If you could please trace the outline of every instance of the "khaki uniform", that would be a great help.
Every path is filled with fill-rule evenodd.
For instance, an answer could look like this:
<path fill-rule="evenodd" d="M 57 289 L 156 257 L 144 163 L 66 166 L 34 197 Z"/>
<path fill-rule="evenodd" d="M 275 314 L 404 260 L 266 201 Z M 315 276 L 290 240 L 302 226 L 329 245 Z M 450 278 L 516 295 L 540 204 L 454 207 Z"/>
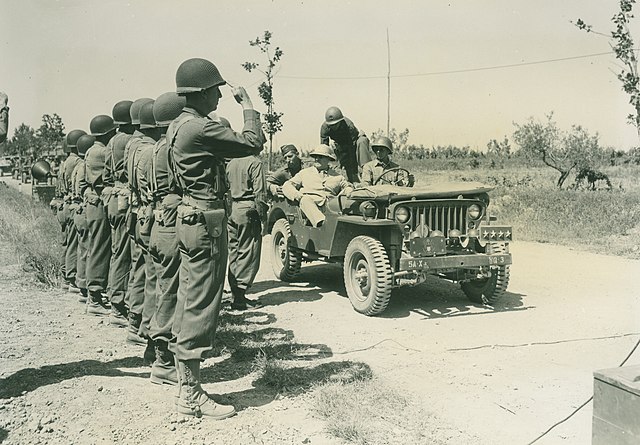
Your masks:
<path fill-rule="evenodd" d="M 72 204 L 69 211 L 73 213 L 74 223 L 78 236 L 78 251 L 77 262 L 76 285 L 81 289 L 87 289 L 86 269 L 89 246 L 89 234 L 88 225 L 86 217 L 86 205 L 82 198 L 87 185 L 85 178 L 85 162 L 81 158 L 71 174 Z"/>
<path fill-rule="evenodd" d="M 170 125 L 167 135 L 170 145 L 169 163 L 176 181 L 183 194 L 183 204 L 179 206 L 176 229 L 181 256 L 180 283 L 170 348 L 179 361 L 202 360 L 211 347 L 216 328 L 223 290 L 227 256 L 226 214 L 223 201 L 226 188 L 223 158 L 236 158 L 258 153 L 265 141 L 261 128 L 259 113 L 253 110 L 244 110 L 244 125 L 242 133 L 237 133 L 189 107 L 185 107 L 182 114 Z"/>
<path fill-rule="evenodd" d="M 284 184 L 282 188 L 283 193 L 289 200 L 299 201 L 300 208 L 311 224 L 315 227 L 325 221 L 324 211 L 324 207 L 328 198 L 332 196 L 337 196 L 339 193 L 352 188 L 352 185 L 341 175 L 334 170 L 330 168 L 326 170 L 318 170 L 315 166 L 311 166 L 302 170 Z"/>
<path fill-rule="evenodd" d="M 375 159 L 363 165 L 362 178 L 362 184 L 367 186 L 371 186 L 375 184 L 377 180 L 381 177 L 384 172 L 390 169 L 399 167 L 399 165 L 390 160 L 388 164 L 383 163 L 380 159 Z"/>
<path fill-rule="evenodd" d="M 82 161 L 76 153 L 70 153 L 68 157 L 61 166 L 58 179 L 61 194 L 64 198 L 66 235 L 65 263 L 65 280 L 70 283 L 76 284 L 77 267 L 78 257 L 78 233 L 74 221 L 74 211 L 72 211 L 72 175 L 75 169 Z"/>
<path fill-rule="evenodd" d="M 244 292 L 252 285 L 260 265 L 262 238 L 262 221 L 266 208 L 266 181 L 262 163 L 256 155 L 230 160 L 226 168 L 230 190 L 229 191 L 232 203 L 231 214 L 227 222 L 229 256 L 228 279 L 233 295 L 238 295 L 238 289 Z"/>
<path fill-rule="evenodd" d="M 88 149 L 85 158 L 85 177 L 88 187 L 83 194 L 87 203 L 86 210 L 87 221 L 89 228 L 90 242 L 87 260 L 87 288 L 91 294 L 101 294 L 106 291 L 111 250 L 111 239 L 110 227 L 108 223 L 106 211 L 100 196 L 104 187 L 103 180 L 104 162 L 106 151 L 106 146 L 100 142 L 96 141 L 93 146 Z"/>
<path fill-rule="evenodd" d="M 126 211 L 125 204 L 128 200 L 130 193 L 126 178 L 126 168 L 124 156 L 125 147 L 132 136 L 125 133 L 117 133 L 109 142 L 107 146 L 107 153 L 105 157 L 104 176 L 105 190 L 103 194 L 109 197 L 105 199 L 108 220 L 111 228 L 111 255 L 108 280 L 107 296 L 112 304 L 123 304 L 125 300 L 131 267 L 131 241 L 128 234 L 125 222 L 126 218 Z"/>

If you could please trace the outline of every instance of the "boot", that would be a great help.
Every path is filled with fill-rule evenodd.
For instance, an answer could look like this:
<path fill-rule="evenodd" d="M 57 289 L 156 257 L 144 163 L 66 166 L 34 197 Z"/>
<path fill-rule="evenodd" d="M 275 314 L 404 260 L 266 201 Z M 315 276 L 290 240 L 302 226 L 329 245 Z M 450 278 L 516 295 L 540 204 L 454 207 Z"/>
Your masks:
<path fill-rule="evenodd" d="M 78 297 L 78 301 L 81 303 L 86 303 L 88 298 L 88 292 L 86 288 L 79 288 L 79 291 L 80 293 Z"/>
<path fill-rule="evenodd" d="M 245 295 L 246 290 L 234 287 L 232 288 L 233 300 L 231 307 L 232 309 L 242 311 L 247 309 L 247 303 Z"/>
<path fill-rule="evenodd" d="M 126 341 L 128 343 L 140 346 L 144 346 L 147 345 L 147 341 L 143 338 L 138 335 L 138 331 L 141 323 L 142 315 L 130 312 L 128 314 L 128 329 Z"/>
<path fill-rule="evenodd" d="M 177 413 L 199 417 L 205 416 L 220 420 L 233 416 L 236 412 L 233 406 L 217 404 L 203 389 L 200 382 L 200 360 L 197 359 L 193 360 L 178 360 L 180 379 L 179 397 L 176 404 Z"/>
<path fill-rule="evenodd" d="M 99 316 L 107 316 L 110 314 L 110 310 L 105 300 L 100 292 L 92 292 L 89 296 L 87 303 L 87 314 Z"/>
<path fill-rule="evenodd" d="M 124 328 L 128 326 L 127 309 L 124 303 L 112 303 L 111 312 L 109 319 L 109 324 L 115 327 Z"/>
<path fill-rule="evenodd" d="M 75 281 L 73 281 L 68 284 L 67 291 L 68 293 L 72 293 L 75 294 L 80 292 L 80 289 L 76 286 Z"/>
<path fill-rule="evenodd" d="M 152 383 L 159 384 L 177 385 L 178 381 L 177 373 L 173 354 L 169 351 L 167 342 L 159 340 L 155 342 L 155 361 L 153 362 L 150 379 Z"/>
<path fill-rule="evenodd" d="M 146 366 L 152 366 L 156 358 L 155 345 L 154 341 L 150 339 L 146 339 L 146 346 L 145 350 L 143 354 L 143 364 Z"/>

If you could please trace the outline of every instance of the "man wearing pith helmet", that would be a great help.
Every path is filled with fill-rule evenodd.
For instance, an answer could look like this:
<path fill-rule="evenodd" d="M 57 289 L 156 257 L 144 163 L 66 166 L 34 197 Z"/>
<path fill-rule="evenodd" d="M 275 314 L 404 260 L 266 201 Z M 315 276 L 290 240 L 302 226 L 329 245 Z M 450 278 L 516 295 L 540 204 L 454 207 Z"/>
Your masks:
<path fill-rule="evenodd" d="M 356 152 L 356 148 L 359 132 L 352 121 L 343 115 L 342 111 L 337 107 L 333 106 L 328 108 L 325 114 L 325 121 L 322 123 L 320 131 L 320 144 L 329 145 L 332 139 L 335 144 L 335 150 L 340 166 L 345 170 L 348 180 L 353 183 L 358 182 L 358 166 Z"/>
<path fill-rule="evenodd" d="M 211 349 L 221 304 L 227 258 L 227 218 L 224 202 L 226 187 L 224 158 L 237 158 L 259 153 L 265 141 L 261 128 L 260 115 L 253 108 L 252 101 L 243 87 L 233 88 L 234 99 L 243 107 L 244 123 L 242 131 L 238 133 L 209 118 L 208 114 L 215 110 L 222 95 L 220 88 L 226 84 L 216 66 L 207 59 L 193 58 L 182 63 L 176 71 L 176 92 L 186 97 L 186 104 L 181 114 L 171 125 L 167 133 L 169 145 L 169 163 L 182 197 L 182 203 L 178 208 L 176 231 L 181 254 L 181 268 L 178 298 L 170 347 L 178 362 L 179 396 L 175 406 L 179 413 L 223 419 L 236 413 L 234 407 L 216 404 L 202 388 L 200 378 L 200 363 Z"/>
<path fill-rule="evenodd" d="M 103 295 L 106 291 L 108 276 L 108 271 L 111 253 L 110 227 L 107 218 L 106 210 L 101 199 L 101 195 L 104 188 L 103 176 L 106 151 L 106 146 L 116 132 L 116 126 L 111 116 L 100 115 L 93 118 L 90 123 L 91 134 L 95 137 L 96 141 L 88 150 L 85 156 L 85 178 L 89 188 L 85 192 L 87 222 L 89 227 L 90 243 L 87 259 L 87 286 L 89 294 L 87 313 L 97 315 L 109 315 L 110 308 Z"/>

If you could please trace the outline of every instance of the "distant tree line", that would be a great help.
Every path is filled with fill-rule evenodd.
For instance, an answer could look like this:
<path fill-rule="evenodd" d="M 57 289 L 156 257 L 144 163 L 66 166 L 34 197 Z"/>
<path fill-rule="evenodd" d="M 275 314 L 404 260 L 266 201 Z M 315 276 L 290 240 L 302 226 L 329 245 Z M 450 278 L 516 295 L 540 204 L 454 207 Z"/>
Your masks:
<path fill-rule="evenodd" d="M 12 138 L 7 140 L 6 151 L 6 155 L 17 155 L 25 157 L 29 157 L 38 158 L 46 154 L 54 153 L 62 149 L 65 136 L 65 127 L 60 116 L 54 112 L 52 115 L 46 114 L 42 115 L 42 124 L 37 130 L 24 123 L 20 124 L 15 130 Z"/>

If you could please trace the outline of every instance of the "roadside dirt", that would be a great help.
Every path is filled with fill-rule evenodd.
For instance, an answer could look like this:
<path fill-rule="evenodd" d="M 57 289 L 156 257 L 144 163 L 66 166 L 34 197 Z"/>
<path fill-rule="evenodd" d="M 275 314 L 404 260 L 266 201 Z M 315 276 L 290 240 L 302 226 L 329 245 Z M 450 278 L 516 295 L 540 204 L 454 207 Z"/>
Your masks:
<path fill-rule="evenodd" d="M 488 444 L 525 444 L 589 398 L 592 392 L 592 371 L 617 366 L 640 337 L 640 305 L 635 278 L 640 267 L 640 261 L 596 255 L 551 245 L 517 242 L 512 245 L 514 259 L 508 296 L 493 309 L 470 304 L 457 286 L 434 279 L 423 285 L 396 291 L 388 309 L 381 317 L 367 318 L 353 311 L 345 294 L 341 269 L 335 265 L 307 264 L 297 283 L 288 284 L 275 281 L 265 258 L 251 297 L 259 299 L 265 306 L 242 314 L 225 315 L 247 325 L 254 336 L 286 336 L 296 343 L 292 351 L 321 351 L 320 361 L 354 361 L 367 363 L 381 382 L 409 396 L 437 418 L 442 429 L 434 430 L 434 439 L 453 444 L 469 443 Z M 311 414 L 309 393 L 282 397 L 256 382 L 249 361 L 236 360 L 224 354 L 205 363 L 206 389 L 223 397 L 240 409 L 237 417 L 221 422 L 184 418 L 173 413 L 173 388 L 150 384 L 149 368 L 142 366 L 142 350 L 124 343 L 124 331 L 107 326 L 102 319 L 85 315 L 74 294 L 42 288 L 17 266 L 14 252 L 0 244 L 0 301 L 4 310 L 0 323 L 0 442 L 14 444 L 204 443 L 209 444 L 342 444 L 324 431 L 325 424 Z M 591 404 L 536 444 L 590 444 Z M 630 359 L 628 365 L 640 363 L 640 353 Z"/>

